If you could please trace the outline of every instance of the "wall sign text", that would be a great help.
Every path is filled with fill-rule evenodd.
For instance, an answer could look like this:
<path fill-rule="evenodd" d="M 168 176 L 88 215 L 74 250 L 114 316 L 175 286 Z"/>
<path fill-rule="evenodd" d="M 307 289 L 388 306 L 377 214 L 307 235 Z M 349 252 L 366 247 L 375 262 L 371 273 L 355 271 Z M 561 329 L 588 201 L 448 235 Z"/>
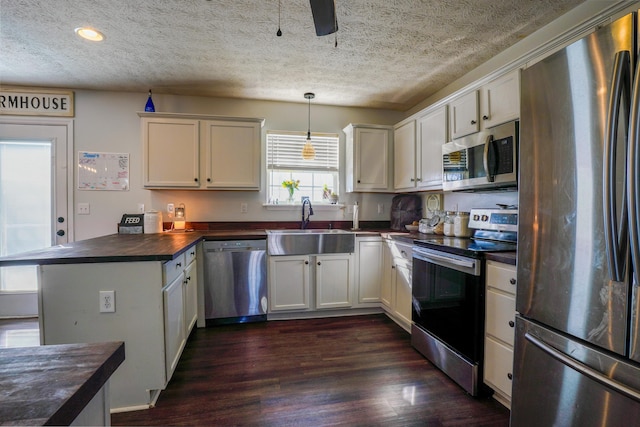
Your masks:
<path fill-rule="evenodd" d="M 54 90 L 46 89 L 16 88 L 12 88 L 0 87 L 0 114 L 5 115 L 26 115 L 51 116 L 74 117 L 74 95 L 73 91 Z"/>

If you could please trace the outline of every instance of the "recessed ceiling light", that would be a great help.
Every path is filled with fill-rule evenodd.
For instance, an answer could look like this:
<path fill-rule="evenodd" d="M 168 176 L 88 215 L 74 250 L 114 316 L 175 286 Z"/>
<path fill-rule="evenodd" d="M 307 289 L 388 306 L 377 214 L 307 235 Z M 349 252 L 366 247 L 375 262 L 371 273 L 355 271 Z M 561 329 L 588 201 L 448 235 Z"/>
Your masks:
<path fill-rule="evenodd" d="M 105 39 L 105 36 L 100 32 L 94 29 L 87 27 L 80 27 L 75 29 L 76 34 L 85 39 L 92 41 L 101 41 Z"/>

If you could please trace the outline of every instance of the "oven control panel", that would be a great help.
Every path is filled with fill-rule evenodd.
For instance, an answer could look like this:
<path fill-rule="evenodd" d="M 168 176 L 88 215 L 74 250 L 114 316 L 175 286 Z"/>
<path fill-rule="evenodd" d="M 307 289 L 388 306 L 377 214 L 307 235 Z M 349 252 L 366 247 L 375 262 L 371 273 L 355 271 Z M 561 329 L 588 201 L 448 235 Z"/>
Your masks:
<path fill-rule="evenodd" d="M 517 232 L 518 218 L 518 213 L 517 209 L 470 209 L 469 227 L 475 229 Z"/>

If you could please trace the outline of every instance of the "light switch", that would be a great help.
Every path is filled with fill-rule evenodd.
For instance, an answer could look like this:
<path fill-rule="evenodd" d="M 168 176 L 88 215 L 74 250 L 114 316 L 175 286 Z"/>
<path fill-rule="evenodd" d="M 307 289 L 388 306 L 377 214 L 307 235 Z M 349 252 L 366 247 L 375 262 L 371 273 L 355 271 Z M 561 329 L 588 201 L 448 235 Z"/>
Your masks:
<path fill-rule="evenodd" d="M 88 203 L 78 203 L 77 208 L 77 214 L 80 215 L 89 215 L 90 213 L 90 204 Z"/>

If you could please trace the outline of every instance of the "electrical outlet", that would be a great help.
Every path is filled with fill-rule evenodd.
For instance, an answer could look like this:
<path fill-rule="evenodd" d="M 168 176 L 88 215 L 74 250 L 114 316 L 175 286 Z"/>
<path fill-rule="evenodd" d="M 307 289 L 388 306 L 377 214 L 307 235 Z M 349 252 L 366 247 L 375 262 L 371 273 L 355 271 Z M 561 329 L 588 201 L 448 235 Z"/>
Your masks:
<path fill-rule="evenodd" d="M 384 204 L 382 203 L 378 203 L 377 209 L 377 213 L 379 214 L 383 214 L 384 212 Z"/>
<path fill-rule="evenodd" d="M 173 217 L 175 209 L 175 207 L 173 203 L 169 203 L 168 205 L 167 203 L 167 212 L 169 217 Z"/>
<path fill-rule="evenodd" d="M 240 204 L 240 213 L 247 213 L 248 211 L 248 207 L 247 203 L 244 202 Z"/>
<path fill-rule="evenodd" d="M 90 213 L 90 204 L 88 203 L 78 203 L 77 207 L 77 211 L 78 215 L 89 215 Z"/>
<path fill-rule="evenodd" d="M 99 291 L 99 295 L 100 311 L 102 313 L 106 313 L 115 312 L 115 291 Z"/>
<path fill-rule="evenodd" d="M 138 206 L 138 213 L 140 214 L 144 214 L 145 212 L 145 207 L 143 203 L 139 203 Z"/>

